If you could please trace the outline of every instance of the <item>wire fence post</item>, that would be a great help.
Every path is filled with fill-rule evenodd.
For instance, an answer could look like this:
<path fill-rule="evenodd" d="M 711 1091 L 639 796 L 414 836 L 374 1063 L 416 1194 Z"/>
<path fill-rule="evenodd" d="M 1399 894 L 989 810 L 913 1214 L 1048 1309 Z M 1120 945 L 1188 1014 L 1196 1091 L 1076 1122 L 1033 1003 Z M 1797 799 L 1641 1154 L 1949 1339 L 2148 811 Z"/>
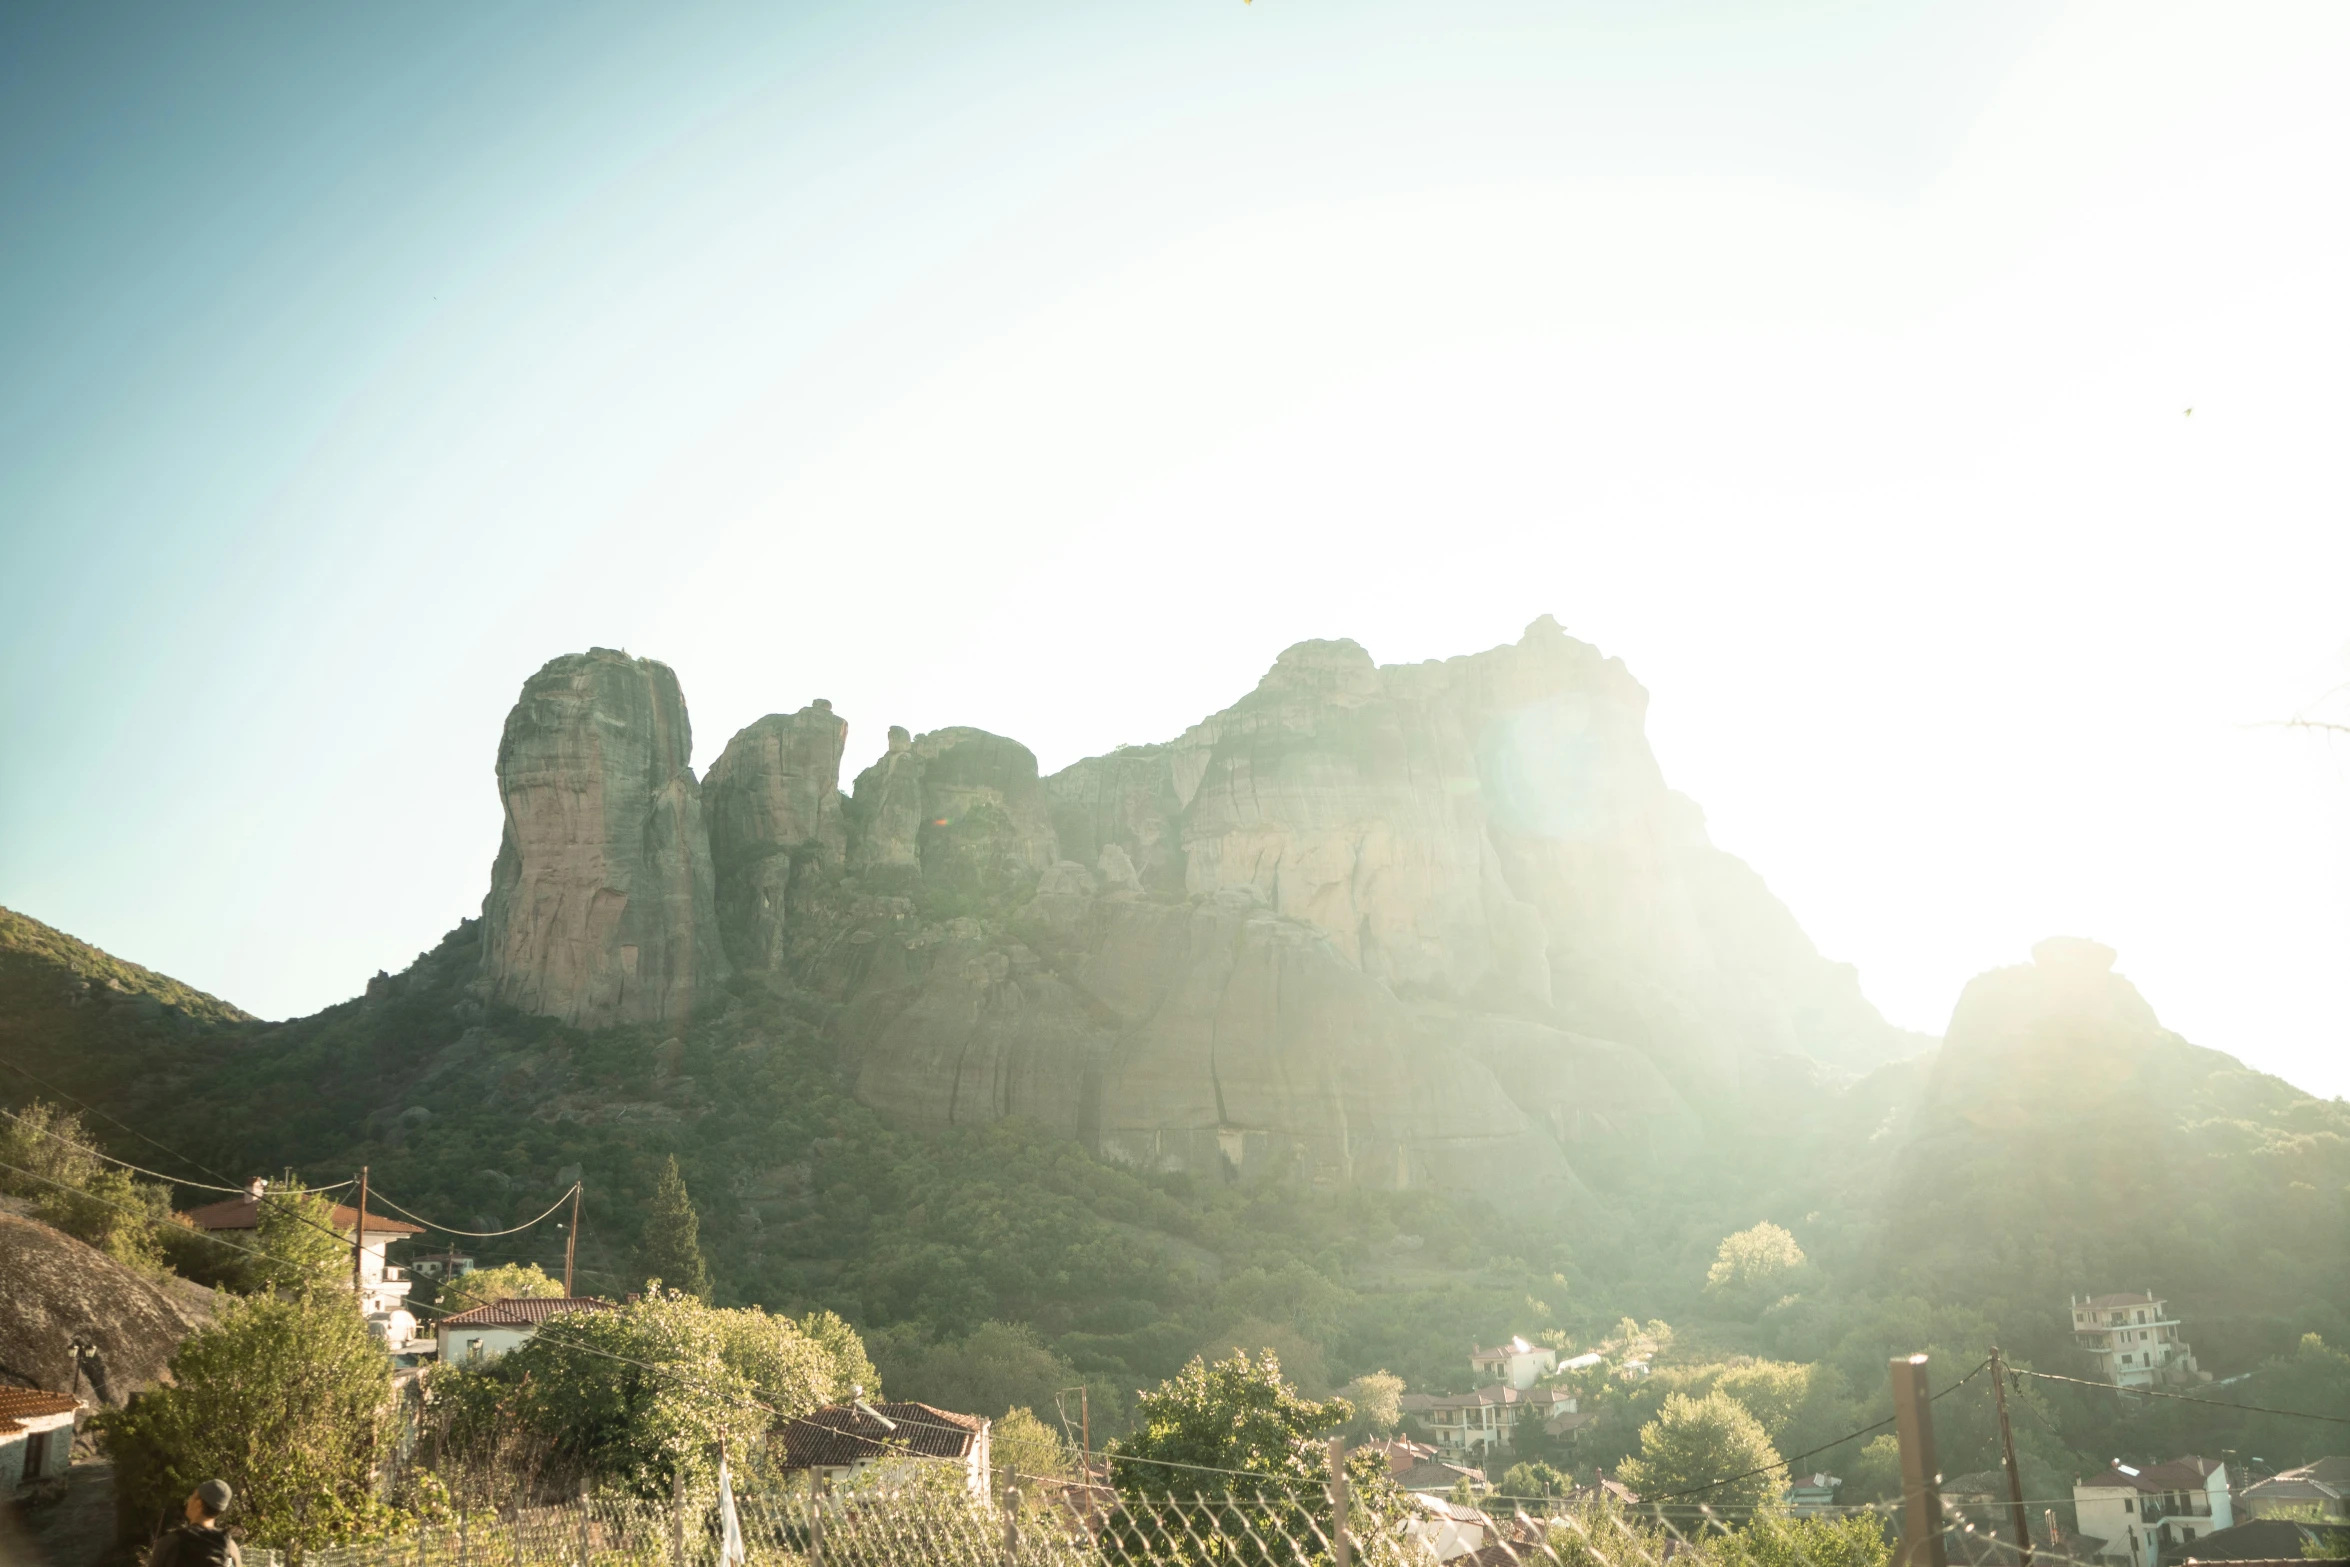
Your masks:
<path fill-rule="evenodd" d="M 808 1554 L 810 1567 L 820 1567 L 823 1553 L 823 1512 L 819 1496 L 820 1477 L 812 1468 L 809 1472 L 809 1505 Z"/>
<path fill-rule="evenodd" d="M 1943 1517 L 1927 1380 L 1927 1355 L 1917 1354 L 1889 1361 L 1902 1475 L 1903 1523 L 1900 1542 L 1893 1557 L 1892 1567 L 1947 1567 L 1943 1536 Z"/>
<path fill-rule="evenodd" d="M 590 1488 L 586 1479 L 579 1481 L 578 1498 L 579 1518 L 578 1525 L 579 1567 L 591 1567 L 593 1551 L 592 1526 L 590 1508 Z"/>
<path fill-rule="evenodd" d="M 1020 1542 L 1019 1531 L 1019 1512 L 1021 1493 L 1017 1487 L 1007 1487 L 1003 1500 L 1003 1551 L 1006 1567 L 1015 1567 L 1019 1557 Z"/>
<path fill-rule="evenodd" d="M 1349 1491 L 1346 1470 L 1346 1445 L 1343 1436 L 1334 1435 L 1328 1439 L 1329 1490 L 1332 1518 L 1332 1548 L 1335 1567 L 1350 1567 L 1351 1555 Z"/>
<path fill-rule="evenodd" d="M 680 1463 L 673 1472 L 673 1503 L 671 1515 L 671 1558 L 673 1567 L 685 1567 L 686 1553 L 685 1541 L 686 1531 L 686 1481 L 683 1467 Z"/>

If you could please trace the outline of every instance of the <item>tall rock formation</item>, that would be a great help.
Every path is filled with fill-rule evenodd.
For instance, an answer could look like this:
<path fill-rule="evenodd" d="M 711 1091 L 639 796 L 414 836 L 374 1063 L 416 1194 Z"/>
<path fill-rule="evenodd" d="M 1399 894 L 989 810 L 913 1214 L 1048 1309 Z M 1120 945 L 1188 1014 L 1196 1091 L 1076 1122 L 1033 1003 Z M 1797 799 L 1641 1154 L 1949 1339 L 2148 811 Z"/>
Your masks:
<path fill-rule="evenodd" d="M 885 753 L 839 793 L 846 725 L 824 703 L 758 720 L 735 737 L 710 773 L 705 851 L 676 684 L 664 667 L 602 652 L 556 661 L 525 689 L 500 756 L 510 824 L 485 927 L 500 997 L 582 1023 L 678 1016 L 732 967 L 826 1000 L 858 1095 L 906 1125 L 939 1128 L 1020 1117 L 1132 1163 L 1213 1175 L 1570 1198 L 1590 1171 L 1686 1149 L 1712 1118 L 1751 1113 L 1830 1067 L 1865 1067 L 1913 1047 L 1866 1004 L 1850 969 L 1824 962 L 1752 871 L 1708 843 L 1698 810 L 1666 787 L 1643 733 L 1646 694 L 1623 667 L 1543 618 L 1518 643 L 1442 662 L 1380 667 L 1352 641 L 1308 641 L 1283 652 L 1254 691 L 1170 741 L 1083 760 L 1046 779 L 1025 745 L 973 728 L 889 732 Z"/>
<path fill-rule="evenodd" d="M 792 887 L 797 877 L 805 901 L 811 872 L 838 872 L 846 857 L 847 833 L 837 781 L 848 729 L 821 698 L 795 714 L 770 714 L 738 732 L 709 772 L 705 789 L 719 922 L 730 962 L 738 971 L 773 972 L 786 961 Z"/>
<path fill-rule="evenodd" d="M 683 1020 L 727 975 L 714 906 L 714 878 L 697 781 L 689 766 L 691 728 L 676 678 L 666 665 L 601 648 L 554 659 L 527 682 L 505 725 L 496 766 L 506 825 L 483 916 L 484 978 L 494 1000 L 586 1026 Z"/>

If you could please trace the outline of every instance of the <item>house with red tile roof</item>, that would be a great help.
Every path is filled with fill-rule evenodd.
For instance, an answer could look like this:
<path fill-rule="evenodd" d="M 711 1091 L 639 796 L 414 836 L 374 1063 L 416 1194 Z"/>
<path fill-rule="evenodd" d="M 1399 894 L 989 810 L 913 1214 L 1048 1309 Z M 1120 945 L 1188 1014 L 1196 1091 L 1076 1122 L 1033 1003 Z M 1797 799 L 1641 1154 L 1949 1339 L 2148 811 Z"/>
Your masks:
<path fill-rule="evenodd" d="M 368 1322 L 391 1347 L 404 1346 L 416 1338 L 417 1321 L 404 1302 L 412 1287 L 403 1270 L 387 1262 L 388 1245 L 423 1233 L 423 1228 L 370 1210 L 365 1216 L 364 1235 L 360 1238 L 361 1309 Z M 242 1240 L 240 1233 L 258 1231 L 264 1206 L 271 1201 L 266 1178 L 250 1179 L 245 1195 L 197 1207 L 181 1215 L 186 1222 L 203 1231 Z M 352 1206 L 335 1204 L 328 1221 L 348 1245 L 360 1224 L 360 1213 Z"/>
<path fill-rule="evenodd" d="M 35 1389 L 0 1387 L 0 1495 L 6 1495 L 23 1483 L 63 1473 L 68 1467 L 81 1401 L 73 1397 Z"/>
<path fill-rule="evenodd" d="M 528 1342 L 545 1323 L 561 1315 L 583 1311 L 610 1311 L 619 1309 L 608 1301 L 581 1297 L 506 1298 L 447 1316 L 438 1324 L 438 1358 L 445 1363 L 479 1364 L 504 1354 Z"/>

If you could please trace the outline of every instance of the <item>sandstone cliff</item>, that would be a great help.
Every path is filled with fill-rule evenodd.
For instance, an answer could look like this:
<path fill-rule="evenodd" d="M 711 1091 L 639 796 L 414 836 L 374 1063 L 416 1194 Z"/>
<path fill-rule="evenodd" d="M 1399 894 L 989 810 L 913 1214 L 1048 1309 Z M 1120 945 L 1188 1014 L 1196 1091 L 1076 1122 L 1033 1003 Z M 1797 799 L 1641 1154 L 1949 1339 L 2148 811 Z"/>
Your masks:
<path fill-rule="evenodd" d="M 727 973 L 714 907 L 714 878 L 697 782 L 689 766 L 690 728 L 678 682 L 667 666 L 604 648 L 554 659 L 528 681 L 505 726 L 496 765 L 506 827 L 483 912 L 484 981 L 494 1000 L 588 1026 L 683 1019 Z"/>
<path fill-rule="evenodd" d="M 710 773 L 705 854 L 676 683 L 664 667 L 601 652 L 553 663 L 525 690 L 500 756 L 510 829 L 485 924 L 501 996 L 578 1022 L 672 1019 L 734 971 L 832 1003 L 844 1062 L 860 1097 L 908 1125 L 942 1127 L 1016 1117 L 1050 1126 L 1113 1158 L 1211 1174 L 1572 1196 L 1584 1161 L 1657 1160 L 1819 1068 L 1869 1066 L 1909 1047 L 1863 1000 L 1851 970 L 1825 962 L 1752 871 L 1708 843 L 1697 808 L 1667 789 L 1643 733 L 1646 694 L 1622 666 L 1542 619 L 1518 643 L 1438 663 L 1380 667 L 1354 642 L 1305 642 L 1282 654 L 1255 690 L 1172 741 L 1087 759 L 1046 778 L 1024 745 L 977 729 L 889 730 L 886 752 L 840 794 L 846 724 L 825 703 L 759 720 L 736 736 Z"/>

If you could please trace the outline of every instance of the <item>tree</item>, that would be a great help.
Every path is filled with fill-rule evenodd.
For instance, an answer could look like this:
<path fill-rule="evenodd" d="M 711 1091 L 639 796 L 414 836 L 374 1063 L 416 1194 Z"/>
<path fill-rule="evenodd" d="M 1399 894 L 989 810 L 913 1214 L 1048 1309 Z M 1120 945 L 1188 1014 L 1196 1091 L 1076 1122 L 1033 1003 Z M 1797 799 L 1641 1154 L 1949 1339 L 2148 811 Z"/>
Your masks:
<path fill-rule="evenodd" d="M 1012 1488 L 1021 1491 L 1024 1506 L 1037 1507 L 1047 1503 L 1048 1482 L 1066 1481 L 1075 1474 L 1076 1458 L 1063 1438 L 1025 1406 L 1014 1407 L 993 1424 L 990 1447 L 999 1501 Z"/>
<path fill-rule="evenodd" d="M 1385 1437 L 1402 1425 L 1401 1400 L 1405 1386 L 1403 1379 L 1382 1370 L 1359 1376 L 1345 1386 L 1340 1396 L 1354 1407 L 1355 1413 L 1347 1427 L 1347 1436 L 1357 1441 Z"/>
<path fill-rule="evenodd" d="M 642 1250 L 647 1277 L 657 1278 L 695 1298 L 706 1300 L 710 1289 L 709 1271 L 699 1243 L 699 1218 L 691 1202 L 675 1155 L 670 1155 L 659 1181 L 645 1228 Z"/>
<path fill-rule="evenodd" d="M 171 1222 L 169 1191 L 161 1185 L 136 1180 L 128 1171 L 108 1165 L 97 1152 L 77 1115 L 36 1100 L 0 1121 L 0 1167 L 0 1190 L 30 1197 L 35 1216 L 140 1272 L 157 1273 L 164 1269 L 158 1228 Z"/>
<path fill-rule="evenodd" d="M 835 1398 L 843 1346 L 821 1342 L 790 1319 L 755 1309 L 717 1310 L 679 1291 L 657 1288 L 618 1310 L 568 1312 L 544 1324 L 530 1342 L 481 1367 L 450 1367 L 435 1371 L 431 1396 L 445 1419 L 451 1444 L 482 1468 L 501 1460 L 522 1471 L 555 1466 L 656 1499 L 668 1496 L 677 1473 L 696 1483 L 714 1472 L 713 1451 L 722 1440 L 738 1453 L 749 1452 L 766 1432 Z"/>
<path fill-rule="evenodd" d="M 823 1349 L 831 1364 L 831 1382 L 823 1402 L 838 1402 L 853 1396 L 860 1387 L 867 1399 L 881 1398 L 883 1381 L 860 1336 L 846 1321 L 830 1310 L 818 1310 L 799 1320 L 799 1330 Z"/>
<path fill-rule="evenodd" d="M 1883 1519 L 1866 1513 L 1843 1518 L 1791 1518 L 1772 1509 L 1756 1513 L 1744 1527 L 1705 1539 L 1699 1550 L 1707 1567 L 1885 1567 L 1892 1553 Z"/>
<path fill-rule="evenodd" d="M 549 1277 L 537 1264 L 521 1263 L 478 1269 L 451 1279 L 442 1286 L 436 1305 L 448 1315 L 505 1299 L 556 1298 L 563 1296 L 562 1283 Z"/>
<path fill-rule="evenodd" d="M 334 1222 L 334 1203 L 309 1191 L 291 1172 L 269 1187 L 260 1199 L 252 1247 L 260 1254 L 246 1258 L 236 1282 L 248 1293 L 271 1291 L 301 1295 L 349 1280 L 349 1243 L 338 1236 Z"/>
<path fill-rule="evenodd" d="M 1704 1287 L 1705 1294 L 1736 1310 L 1759 1311 L 1780 1297 L 1790 1276 L 1807 1260 L 1790 1232 L 1767 1221 L 1722 1239 Z"/>
<path fill-rule="evenodd" d="M 1570 1474 L 1546 1462 L 1536 1461 L 1512 1465 L 1503 1476 L 1500 1488 L 1502 1494 L 1514 1498 L 1543 1498 L 1569 1495 L 1574 1485 Z"/>
<path fill-rule="evenodd" d="M 1619 1466 L 1618 1477 L 1649 1500 L 1705 1489 L 1705 1501 L 1717 1507 L 1761 1507 L 1779 1493 L 1783 1482 L 1775 1468 L 1780 1459 L 1759 1422 L 1742 1405 L 1718 1390 L 1699 1400 L 1677 1392 L 1666 1399 L 1656 1417 L 1640 1429 L 1640 1456 Z"/>
<path fill-rule="evenodd" d="M 1237 1528 L 1222 1543 L 1238 1564 L 1270 1563 L 1282 1539 L 1312 1553 L 1329 1535 L 1332 1520 L 1326 1491 L 1327 1461 L 1318 1438 L 1345 1425 L 1355 1414 L 1347 1400 L 1308 1401 L 1284 1380 L 1276 1356 L 1239 1353 L 1212 1366 L 1198 1356 L 1156 1389 L 1137 1394 L 1129 1432 L 1110 1447 L 1110 1477 L 1126 1507 L 1119 1545 L 1129 1559 L 1200 1561 L 1201 1544 L 1164 1509 L 1204 1494 L 1229 1496 L 1234 1507 L 1243 1507 L 1262 1541 Z M 1360 1518 L 1381 1517 L 1395 1506 L 1396 1493 L 1382 1454 L 1366 1447 L 1350 1457 L 1347 1469 Z"/>
<path fill-rule="evenodd" d="M 238 1527 L 248 1538 L 273 1547 L 307 1549 L 364 1537 L 388 1521 L 373 1478 L 392 1436 L 391 1371 L 381 1346 L 347 1297 L 313 1289 L 284 1296 L 228 1297 L 211 1323 L 191 1333 L 169 1360 L 173 1384 L 140 1394 L 124 1409 L 102 1411 L 94 1420 L 113 1458 L 122 1516 L 146 1528 L 173 1522 L 183 1499 L 204 1479 L 222 1478 L 236 1490 Z"/>

